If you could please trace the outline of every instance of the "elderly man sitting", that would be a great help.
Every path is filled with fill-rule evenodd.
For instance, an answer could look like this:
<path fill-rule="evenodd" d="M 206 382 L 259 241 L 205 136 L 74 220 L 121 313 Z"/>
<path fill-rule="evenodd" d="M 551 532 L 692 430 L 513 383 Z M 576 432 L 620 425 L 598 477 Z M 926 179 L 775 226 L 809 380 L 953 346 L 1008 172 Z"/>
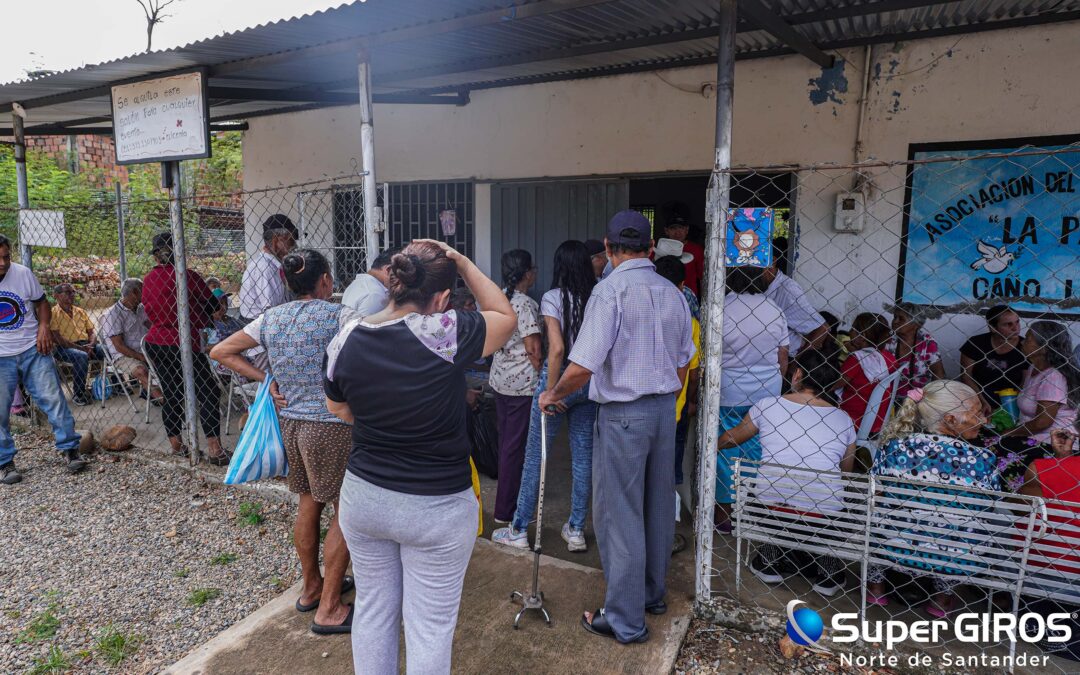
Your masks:
<path fill-rule="evenodd" d="M 59 362 L 69 363 L 73 370 L 73 390 L 72 403 L 78 406 L 86 406 L 90 401 L 86 393 L 86 380 L 90 360 L 102 360 L 104 356 L 101 346 L 96 342 L 94 325 L 86 311 L 75 305 L 75 290 L 71 284 L 61 283 L 54 287 L 54 295 L 56 303 L 51 316 L 50 328 L 56 345 L 52 356 Z"/>
<path fill-rule="evenodd" d="M 142 341 L 148 332 L 149 322 L 141 303 L 143 284 L 139 279 L 129 278 L 122 283 L 120 300 L 105 313 L 101 320 L 101 333 L 106 348 L 115 366 L 128 377 L 136 379 L 142 387 L 141 397 L 146 398 L 149 387 L 149 373 L 142 350 Z M 152 400 L 157 401 L 161 396 L 160 389 L 152 391 Z"/>

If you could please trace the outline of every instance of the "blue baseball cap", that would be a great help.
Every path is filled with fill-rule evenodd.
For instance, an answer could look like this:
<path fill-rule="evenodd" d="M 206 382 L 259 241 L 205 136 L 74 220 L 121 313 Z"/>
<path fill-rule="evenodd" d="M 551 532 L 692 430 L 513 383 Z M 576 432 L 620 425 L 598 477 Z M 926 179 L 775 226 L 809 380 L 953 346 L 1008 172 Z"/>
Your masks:
<path fill-rule="evenodd" d="M 608 223 L 606 239 L 609 243 L 635 247 L 649 247 L 652 238 L 651 226 L 647 218 L 639 212 L 631 209 L 627 209 L 616 213 Z"/>

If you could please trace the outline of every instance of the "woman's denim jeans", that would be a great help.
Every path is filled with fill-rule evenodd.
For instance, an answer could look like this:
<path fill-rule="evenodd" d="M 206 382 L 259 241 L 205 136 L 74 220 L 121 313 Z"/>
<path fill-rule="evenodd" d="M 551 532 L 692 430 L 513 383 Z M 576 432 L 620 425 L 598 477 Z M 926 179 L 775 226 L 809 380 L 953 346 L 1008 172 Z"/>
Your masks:
<path fill-rule="evenodd" d="M 549 417 L 547 423 L 547 438 L 549 451 L 563 420 L 568 420 L 572 467 L 572 485 L 570 527 L 576 529 L 583 529 L 591 497 L 592 479 L 592 456 L 593 436 L 598 404 L 588 399 L 588 382 L 578 390 L 566 397 L 563 402 L 567 407 L 567 411 Z M 548 372 L 545 364 L 540 374 L 532 406 L 522 479 L 513 524 L 514 530 L 522 531 L 526 529 L 535 511 L 539 490 L 541 455 L 541 413 L 538 406 L 538 395 L 547 389 Z"/>

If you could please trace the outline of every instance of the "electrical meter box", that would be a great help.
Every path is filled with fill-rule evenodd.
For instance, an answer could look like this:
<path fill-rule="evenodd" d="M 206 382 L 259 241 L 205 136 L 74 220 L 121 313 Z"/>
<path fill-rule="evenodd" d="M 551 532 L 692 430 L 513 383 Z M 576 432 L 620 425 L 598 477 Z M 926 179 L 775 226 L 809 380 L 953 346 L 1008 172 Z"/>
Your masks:
<path fill-rule="evenodd" d="M 865 220 L 865 201 L 863 193 L 851 192 L 837 194 L 834 221 L 834 231 L 840 233 L 859 233 L 863 231 Z"/>

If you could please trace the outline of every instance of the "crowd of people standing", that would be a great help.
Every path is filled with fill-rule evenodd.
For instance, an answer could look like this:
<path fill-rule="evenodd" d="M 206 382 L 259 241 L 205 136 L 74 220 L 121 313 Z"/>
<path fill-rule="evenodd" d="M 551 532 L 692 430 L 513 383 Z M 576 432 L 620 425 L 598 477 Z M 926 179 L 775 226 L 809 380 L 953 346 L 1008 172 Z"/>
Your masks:
<path fill-rule="evenodd" d="M 221 380 L 211 361 L 246 381 L 270 383 L 290 468 L 288 484 L 300 501 L 293 538 L 305 582 L 295 609 L 313 613 L 313 633 L 352 633 L 355 671 L 386 673 L 397 668 L 402 616 L 410 671 L 446 672 L 466 568 L 479 525 L 466 411 L 477 399 L 466 387 L 466 371 L 487 358 L 498 433 L 498 476 L 493 542 L 526 549 L 539 491 L 542 434 L 552 441 L 566 422 L 571 456 L 570 512 L 560 531 L 569 551 L 587 551 L 589 513 L 607 584 L 603 606 L 581 614 L 582 629 L 626 644 L 648 640 L 647 616 L 666 612 L 666 576 L 675 538 L 676 486 L 683 482 L 683 455 L 698 403 L 702 293 L 724 305 L 714 523 L 720 536 L 733 532 L 734 470 L 737 459 L 763 461 L 761 477 L 785 478 L 758 496 L 769 503 L 808 512 L 840 511 L 836 473 L 857 470 L 857 432 L 864 427 L 882 448 L 865 468 L 879 476 L 1053 497 L 1079 497 L 1080 472 L 1072 466 L 1080 380 L 1068 328 L 1057 321 L 1033 320 L 1024 334 L 1019 314 L 1003 304 L 986 312 L 987 330 L 962 346 L 960 379 L 949 381 L 924 308 L 902 302 L 890 307 L 891 320 L 875 312 L 858 312 L 845 335 L 830 315 L 817 309 L 782 265 L 728 267 L 725 289 L 707 288 L 703 249 L 688 239 L 688 220 L 676 210 L 668 214 L 659 240 L 646 216 L 628 209 L 610 219 L 603 240 L 564 241 L 546 262 L 519 248 L 501 255 L 499 285 L 459 252 L 441 242 L 421 239 L 378 255 L 335 303 L 331 262 L 316 250 L 295 248 L 300 233 L 285 215 L 272 215 L 262 226 L 262 248 L 249 260 L 239 291 L 239 318 L 230 317 L 230 294 L 190 269 L 187 276 L 196 406 L 210 464 L 225 465 L 231 457 L 221 443 Z M 20 321 L 0 347 L 0 483 L 19 481 L 7 416 L 16 383 L 21 381 L 48 418 L 69 471 L 86 466 L 53 359 L 71 364 L 75 406 L 86 404 L 88 363 L 106 358 L 158 405 L 173 452 L 191 454 L 183 439 L 184 389 L 172 238 L 163 232 L 151 241 L 155 267 L 142 279 L 124 280 L 119 300 L 106 311 L 97 330 L 67 284 L 54 289 L 58 307 L 52 309 L 32 272 L 10 260 L 10 241 L 0 236 L 0 287 L 16 297 Z M 754 575 L 771 585 L 802 574 L 822 596 L 845 588 L 844 564 L 837 558 L 763 544 L 749 564 Z M 926 611 L 937 617 L 954 611 L 957 584 L 940 558 L 922 559 L 898 538 L 894 556 L 936 576 Z M 890 594 L 882 567 L 868 573 L 868 602 L 887 605 Z M 539 265 L 552 265 L 552 286 L 533 296 Z M 334 514 L 320 557 L 319 524 L 328 506 Z M 991 435 L 985 428 L 1004 411 L 1012 418 Z M 941 551 L 955 550 L 956 540 L 945 535 Z"/>

